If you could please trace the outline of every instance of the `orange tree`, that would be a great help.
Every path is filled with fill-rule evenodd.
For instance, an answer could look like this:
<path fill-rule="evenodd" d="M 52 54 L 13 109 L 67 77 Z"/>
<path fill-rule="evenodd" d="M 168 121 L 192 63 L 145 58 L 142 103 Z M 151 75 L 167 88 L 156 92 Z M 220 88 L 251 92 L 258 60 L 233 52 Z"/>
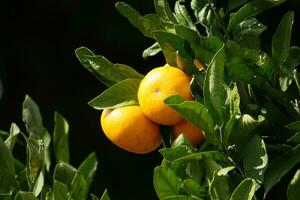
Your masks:
<path fill-rule="evenodd" d="M 176 91 L 170 93 L 162 99 L 163 105 L 152 100 L 146 108 L 146 115 L 151 118 L 149 113 L 167 120 L 173 118 L 175 114 L 161 114 L 159 107 L 169 106 L 180 116 L 202 130 L 206 141 L 194 148 L 184 135 L 173 138 L 171 132 L 173 123 L 161 123 L 161 132 L 164 146 L 159 150 L 163 157 L 161 165 L 155 168 L 153 176 L 154 187 L 159 199 L 212 199 L 231 200 L 275 198 L 273 187 L 279 184 L 284 196 L 291 200 L 298 199 L 300 192 L 299 166 L 300 158 L 300 118 L 299 101 L 300 77 L 296 68 L 300 62 L 300 47 L 290 45 L 294 15 L 292 11 L 286 13 L 279 24 L 277 30 L 271 37 L 271 54 L 261 47 L 260 36 L 268 27 L 259 22 L 256 16 L 273 7 L 281 4 L 286 0 L 229 0 L 226 5 L 219 5 L 220 1 L 206 0 L 176 1 L 173 10 L 167 0 L 154 0 L 156 12 L 143 16 L 129 5 L 121 2 L 116 4 L 116 9 L 147 37 L 152 38 L 155 42 L 143 52 L 143 57 L 154 56 L 159 52 L 163 53 L 167 64 L 183 71 L 190 79 L 189 87 L 193 99 L 184 97 Z M 81 63 L 109 88 L 97 97 L 89 102 L 89 105 L 98 110 L 107 109 L 118 109 L 126 106 L 139 105 L 138 90 L 144 76 L 127 65 L 112 63 L 103 56 L 96 55 L 86 47 L 76 49 L 76 55 Z M 149 100 L 159 93 L 161 88 L 169 88 L 181 77 L 166 76 L 154 90 L 142 95 L 142 99 Z M 156 83 L 150 79 L 143 88 Z M 130 136 L 127 143 L 132 143 Z M 280 182 L 283 178 L 289 181 Z M 183 83 L 179 88 L 184 87 Z"/>

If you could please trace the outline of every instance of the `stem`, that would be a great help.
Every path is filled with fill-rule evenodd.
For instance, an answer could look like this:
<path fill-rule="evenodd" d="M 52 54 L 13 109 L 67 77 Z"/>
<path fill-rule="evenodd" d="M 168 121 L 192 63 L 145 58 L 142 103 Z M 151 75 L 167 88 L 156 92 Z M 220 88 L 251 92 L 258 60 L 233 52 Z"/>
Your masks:
<path fill-rule="evenodd" d="M 229 32 L 228 32 L 224 22 L 222 18 L 218 12 L 216 10 L 215 4 L 212 0 L 208 0 L 209 5 L 211 9 L 212 10 L 215 17 L 217 23 L 219 27 L 220 28 L 222 29 L 224 34 L 225 34 L 225 39 L 228 40 L 229 38 Z"/>

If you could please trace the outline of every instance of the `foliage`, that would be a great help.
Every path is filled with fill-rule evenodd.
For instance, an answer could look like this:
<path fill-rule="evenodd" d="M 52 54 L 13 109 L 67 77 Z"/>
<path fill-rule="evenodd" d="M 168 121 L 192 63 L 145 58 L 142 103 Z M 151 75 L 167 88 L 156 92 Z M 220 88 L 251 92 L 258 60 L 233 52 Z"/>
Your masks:
<path fill-rule="evenodd" d="M 49 132 L 43 125 L 42 118 L 37 104 L 27 95 L 23 103 L 22 118 L 27 130 L 27 134 L 20 129 L 15 123 L 11 123 L 10 132 L 0 131 L 0 199 L 9 200 L 33 200 L 37 199 L 44 200 L 64 200 L 68 199 L 77 200 L 87 199 L 89 193 L 89 189 L 97 169 L 98 163 L 96 154 L 92 153 L 82 162 L 78 168 L 73 167 L 69 162 L 70 153 L 68 140 L 69 134 L 69 127 L 68 123 L 64 117 L 56 112 L 54 118 L 55 123 L 52 136 Z M 22 160 L 17 156 L 20 151 L 26 150 L 26 160 Z M 110 199 L 106 191 L 101 199 Z M 98 199 L 95 195 L 91 194 L 92 199 Z M 55 160 L 57 162 L 50 162 Z"/>

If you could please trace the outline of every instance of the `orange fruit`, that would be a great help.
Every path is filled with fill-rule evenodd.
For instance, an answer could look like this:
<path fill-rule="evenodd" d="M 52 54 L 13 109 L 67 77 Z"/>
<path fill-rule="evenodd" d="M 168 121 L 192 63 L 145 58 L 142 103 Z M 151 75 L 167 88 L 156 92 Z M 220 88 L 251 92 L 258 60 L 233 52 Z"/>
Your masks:
<path fill-rule="evenodd" d="M 186 120 L 182 120 L 182 121 L 172 127 L 172 133 L 174 137 L 175 138 L 177 138 L 180 134 L 184 134 L 190 141 L 192 145 L 193 144 L 195 146 L 199 144 L 204 140 L 204 136 L 202 130 L 190 122 Z"/>
<path fill-rule="evenodd" d="M 177 123 L 183 119 L 180 114 L 175 111 L 163 102 L 165 99 L 173 95 L 178 95 L 187 100 L 191 100 L 192 96 L 190 90 L 190 77 L 181 70 L 177 68 L 166 65 L 165 66 L 156 68 L 150 71 L 144 78 L 141 82 L 138 91 L 138 98 L 140 106 L 142 110 L 148 118 L 159 124 L 166 125 L 173 125 Z"/>
<path fill-rule="evenodd" d="M 139 106 L 133 105 L 135 106 L 127 106 L 119 108 L 113 109 L 106 109 L 102 111 L 101 118 L 101 125 L 104 133 L 110 141 L 119 147 L 130 152 L 141 154 L 145 154 L 150 152 L 154 150 L 160 146 L 161 142 L 161 137 L 159 129 L 159 125 L 147 118 L 141 110 Z"/>

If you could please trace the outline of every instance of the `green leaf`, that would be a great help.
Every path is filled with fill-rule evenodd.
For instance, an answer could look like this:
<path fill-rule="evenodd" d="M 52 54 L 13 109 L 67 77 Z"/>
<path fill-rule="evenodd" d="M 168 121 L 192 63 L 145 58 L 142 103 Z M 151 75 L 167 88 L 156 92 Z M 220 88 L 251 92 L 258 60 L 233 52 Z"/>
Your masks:
<path fill-rule="evenodd" d="M 8 149 L 12 152 L 16 141 L 19 133 L 20 133 L 20 130 L 18 126 L 14 123 L 12 123 L 11 126 L 10 130 L 10 134 L 8 138 L 5 141 L 5 143 Z"/>
<path fill-rule="evenodd" d="M 255 119 L 251 116 L 247 114 L 243 114 L 238 120 L 230 135 L 229 140 L 230 144 L 242 144 L 249 139 L 250 136 L 251 138 L 251 134 L 255 129 L 255 128 L 262 124 L 265 118 L 261 115 L 259 115 L 257 119 Z"/>
<path fill-rule="evenodd" d="M 15 197 L 14 200 L 37 200 L 37 199 L 32 192 L 19 191 Z"/>
<path fill-rule="evenodd" d="M 163 26 L 160 20 L 158 15 L 154 14 L 150 14 L 145 16 L 144 17 L 140 15 L 141 14 L 129 5 L 123 2 L 117 2 L 115 6 L 120 13 L 129 20 L 130 23 L 140 31 L 147 37 L 153 38 L 153 32 L 160 30 L 164 30 Z"/>
<path fill-rule="evenodd" d="M 145 59 L 149 58 L 148 57 L 157 55 L 160 51 L 161 53 L 161 49 L 158 43 L 156 41 L 155 43 L 143 51 L 142 57 Z"/>
<path fill-rule="evenodd" d="M 174 196 L 169 196 L 165 198 L 160 199 L 162 200 L 196 200 L 194 198 L 184 195 L 172 195 Z"/>
<path fill-rule="evenodd" d="M 286 141 L 293 143 L 300 144 L 300 132 L 298 132 L 293 135 L 295 136 L 293 136 Z"/>
<path fill-rule="evenodd" d="M 89 102 L 88 104 L 95 109 L 99 110 L 106 109 L 112 109 L 130 105 L 136 105 L 138 104 L 137 93 L 141 79 L 126 79 L 112 86 L 106 90 L 101 94 Z"/>
<path fill-rule="evenodd" d="M 255 192 L 255 182 L 254 180 L 250 178 L 246 178 L 239 184 L 232 194 L 230 198 L 230 200 L 252 200 L 254 196 Z"/>
<path fill-rule="evenodd" d="M 109 195 L 107 190 L 106 188 L 102 195 L 100 199 L 101 200 L 110 200 Z"/>
<path fill-rule="evenodd" d="M 87 198 L 88 188 L 89 190 L 87 183 L 85 179 L 81 174 L 77 173 L 72 184 L 71 193 L 72 196 L 74 200 L 80 200 L 85 199 Z"/>
<path fill-rule="evenodd" d="M 287 128 L 294 131 L 300 131 L 300 121 L 296 121 L 292 122 L 289 124 L 285 126 Z"/>
<path fill-rule="evenodd" d="M 296 164 L 300 162 L 300 156 L 299 158 L 300 150 L 300 144 L 299 144 L 290 151 L 285 153 L 284 155 L 278 157 L 271 162 L 265 174 L 264 191 L 264 195 L 266 196 L 267 194 L 273 186 L 279 182 L 282 177 L 286 175 Z"/>
<path fill-rule="evenodd" d="M 272 57 L 280 64 L 281 64 L 286 61 L 287 57 L 288 57 L 289 53 L 291 38 L 292 27 L 294 20 L 294 13 L 290 11 L 291 12 L 286 13 L 279 25 L 277 29 L 277 30 L 273 36 L 272 41 Z"/>
<path fill-rule="evenodd" d="M 34 185 L 43 167 L 44 163 L 44 143 L 42 139 L 36 139 L 32 137 L 29 137 L 29 139 L 27 139 L 27 164 L 27 168 L 26 166 L 27 171 L 28 181 L 30 188 L 34 187 Z"/>
<path fill-rule="evenodd" d="M 55 200 L 64 200 L 68 199 L 69 195 L 69 193 L 67 185 L 63 183 L 56 180 L 54 180 L 54 183 L 53 188 L 51 194 L 52 192 L 52 198 Z"/>
<path fill-rule="evenodd" d="M 187 66 L 183 70 L 189 72 L 187 73 L 192 73 L 195 69 L 193 62 L 194 58 L 190 55 L 189 51 L 191 51 L 188 41 L 182 38 L 175 34 L 167 32 L 159 31 L 158 31 L 154 33 L 154 34 L 157 41 L 162 50 L 166 60 L 169 65 L 175 67 L 180 67 L 178 68 L 182 67 L 178 65 L 178 54 Z"/>
<path fill-rule="evenodd" d="M 284 2 L 285 0 L 272 1 L 272 2 L 269 1 L 255 0 L 246 4 L 242 7 L 235 13 L 230 17 L 228 28 L 229 30 L 233 30 L 239 23 L 249 18 L 253 17 L 258 14 L 264 11 L 280 4 Z"/>
<path fill-rule="evenodd" d="M 229 141 L 230 136 L 233 132 L 236 124 L 238 121 L 240 117 L 240 115 L 235 113 L 236 114 L 233 114 L 227 123 L 225 127 L 224 132 L 222 138 L 223 140 L 222 141 L 225 146 L 227 146 Z"/>
<path fill-rule="evenodd" d="M 184 157 L 195 152 L 195 149 L 192 149 L 187 146 L 183 145 L 180 145 L 180 146 L 169 148 L 163 148 L 159 150 L 159 151 L 165 159 L 169 161 L 173 161 L 180 158 Z"/>
<path fill-rule="evenodd" d="M 52 153 L 51 145 L 51 136 L 49 132 L 47 131 L 49 130 L 44 129 L 43 141 L 44 145 L 44 163 L 46 167 L 46 170 L 49 172 L 51 164 L 51 151 Z"/>
<path fill-rule="evenodd" d="M 27 132 L 35 138 L 42 138 L 44 133 L 44 129 L 42 123 L 42 117 L 38 106 L 27 94 L 23 103 L 22 118 L 27 130 Z"/>
<path fill-rule="evenodd" d="M 300 189 L 300 169 L 298 169 L 295 174 L 291 181 L 290 182 L 288 187 L 287 194 L 288 200 L 295 200 L 299 199 L 300 192 L 299 187 Z"/>
<path fill-rule="evenodd" d="M 96 78 L 104 84 L 108 86 L 111 86 L 123 80 L 130 78 L 135 78 L 142 79 L 143 75 L 139 74 L 137 71 L 130 67 L 126 65 L 120 64 L 114 64 L 112 63 L 104 57 L 102 56 L 98 56 L 94 55 L 94 53 L 88 49 L 84 47 L 81 47 L 75 50 L 75 52 L 77 57 L 83 66 L 89 70 L 90 72 L 96 76 Z"/>
<path fill-rule="evenodd" d="M 170 196 L 177 195 L 179 190 L 180 185 L 182 181 L 180 178 L 178 178 L 174 172 L 174 171 L 167 167 L 163 166 L 159 166 L 154 169 L 153 180 L 154 186 L 156 193 L 160 199 L 162 199 Z"/>
<path fill-rule="evenodd" d="M 99 199 L 96 195 L 92 194 L 90 194 L 92 200 L 99 200 Z"/>
<path fill-rule="evenodd" d="M 226 93 L 223 83 L 224 84 L 223 80 L 224 76 L 225 53 L 225 50 L 224 45 L 215 55 L 211 62 L 210 63 L 205 77 L 204 90 L 204 101 L 209 113 L 211 114 L 215 123 L 220 125 L 224 123 L 224 113 L 226 109 L 225 106 L 226 97 L 225 93 Z"/>
<path fill-rule="evenodd" d="M 259 185 L 263 184 L 264 180 L 264 174 L 267 168 L 268 162 L 268 157 L 265 144 L 263 139 L 259 136 L 258 135 L 254 135 L 249 142 L 245 148 L 244 153 L 243 163 L 245 175 L 250 178 L 253 178 Z"/>
<path fill-rule="evenodd" d="M 197 22 L 200 22 L 202 26 L 206 28 L 206 32 L 209 37 L 213 35 L 213 31 L 212 31 L 214 24 L 214 15 L 212 10 L 208 2 L 206 1 L 192 1 L 191 4 L 192 9 L 194 10 L 194 14 L 197 20 Z"/>
<path fill-rule="evenodd" d="M 188 138 L 183 134 L 181 134 L 173 141 L 172 148 L 175 148 L 180 146 L 184 146 L 188 149 L 194 151 L 195 149 Z"/>
<path fill-rule="evenodd" d="M 53 143 L 54 151 L 56 158 L 57 163 L 62 162 L 69 163 L 69 146 L 68 137 L 69 129 L 69 125 L 67 121 L 62 115 L 57 112 L 55 112 L 54 119 L 55 124 L 53 134 Z"/>
<path fill-rule="evenodd" d="M 233 89 L 229 88 L 228 93 L 228 97 L 229 105 L 230 115 L 231 117 L 237 115 L 235 114 L 240 114 L 240 97 L 237 85 L 235 84 L 233 84 L 232 88 Z"/>
<path fill-rule="evenodd" d="M 1 138 L 0 139 L 0 184 L 0 195 L 7 195 L 12 194 L 13 188 L 14 188 L 15 178 L 14 179 L 15 171 L 14 160 L 12 155 L 11 153 Z"/>
<path fill-rule="evenodd" d="M 229 0 L 228 2 L 227 11 L 226 9 L 226 14 L 231 13 L 229 12 L 235 9 L 238 8 L 243 5 L 250 0 Z"/>
<path fill-rule="evenodd" d="M 75 168 L 68 164 L 63 162 L 61 162 L 57 164 L 54 170 L 53 177 L 53 179 L 65 184 L 66 186 L 67 184 L 68 188 L 71 188 L 72 186 L 73 181 L 77 173 L 77 170 Z"/>
<path fill-rule="evenodd" d="M 229 162 L 228 158 L 222 153 L 218 151 L 202 151 L 204 152 L 195 153 L 179 158 L 173 161 L 174 162 L 180 162 L 184 160 L 196 160 L 211 159 L 213 160 L 222 162 L 227 163 Z"/>
<path fill-rule="evenodd" d="M 200 185 L 195 181 L 192 179 L 187 179 L 182 182 L 182 187 L 189 196 L 196 197 L 198 199 L 205 198 L 206 196 L 206 192 L 207 192 L 205 187 Z"/>
<path fill-rule="evenodd" d="M 38 197 L 42 190 L 44 186 L 44 175 L 42 171 L 39 174 L 39 175 L 34 184 L 32 191 L 35 197 Z"/>
<path fill-rule="evenodd" d="M 178 23 L 173 13 L 170 8 L 168 1 L 169 0 L 154 0 L 155 7 L 156 11 L 160 17 L 164 22 L 170 22 L 176 24 Z"/>
<path fill-rule="evenodd" d="M 175 13 L 175 16 L 178 22 L 183 25 L 188 27 L 194 30 L 198 30 L 197 29 L 194 24 L 191 17 L 190 16 L 186 7 L 182 3 L 186 2 L 183 0 L 178 0 L 180 1 L 176 1 L 174 9 Z"/>
<path fill-rule="evenodd" d="M 78 174 L 82 175 L 82 177 L 84 177 L 86 182 L 87 188 L 89 188 L 92 182 L 97 169 L 98 164 L 97 157 L 95 153 L 91 153 L 81 164 L 78 169 Z"/>
<path fill-rule="evenodd" d="M 203 130 L 207 141 L 214 144 L 218 142 L 217 137 L 214 133 L 213 125 L 213 121 L 210 115 L 203 104 L 193 101 L 184 101 L 183 97 L 177 96 L 172 96 L 168 98 L 167 98 L 164 102 L 179 113 L 185 118 L 195 125 Z"/>

